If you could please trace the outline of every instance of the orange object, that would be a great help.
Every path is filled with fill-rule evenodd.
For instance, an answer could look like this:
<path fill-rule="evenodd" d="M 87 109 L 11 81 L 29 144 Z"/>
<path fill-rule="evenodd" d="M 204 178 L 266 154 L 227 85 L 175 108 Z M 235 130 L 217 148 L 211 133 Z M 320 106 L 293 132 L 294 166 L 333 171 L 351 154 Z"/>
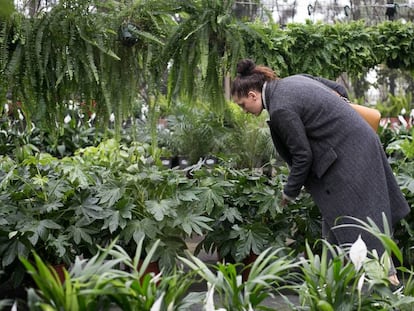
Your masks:
<path fill-rule="evenodd" d="M 381 114 L 377 109 L 364 106 L 356 104 L 350 104 L 368 123 L 373 129 L 376 133 L 377 132 L 381 117 Z"/>

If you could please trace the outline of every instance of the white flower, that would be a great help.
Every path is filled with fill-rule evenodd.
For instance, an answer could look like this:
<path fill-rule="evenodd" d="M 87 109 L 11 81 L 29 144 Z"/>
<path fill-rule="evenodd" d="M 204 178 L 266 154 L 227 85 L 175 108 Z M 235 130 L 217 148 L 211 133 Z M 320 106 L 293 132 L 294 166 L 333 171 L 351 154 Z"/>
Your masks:
<path fill-rule="evenodd" d="M 408 124 L 404 117 L 400 115 L 399 114 L 398 118 L 401 124 L 405 127 L 409 126 L 408 125 Z"/>
<path fill-rule="evenodd" d="M 64 123 L 67 124 L 71 121 L 71 117 L 68 113 L 68 115 L 66 115 L 64 119 Z"/>
<path fill-rule="evenodd" d="M 357 240 L 353 243 L 350 249 L 349 256 L 357 271 L 361 268 L 364 261 L 366 260 L 367 256 L 367 247 L 364 241 L 362 240 L 361 235 L 359 235 Z"/>
<path fill-rule="evenodd" d="M 162 277 L 162 272 L 160 272 L 152 277 L 150 282 L 152 283 L 156 283 L 157 285 L 158 281 L 159 283 Z"/>
<path fill-rule="evenodd" d="M 214 288 L 215 286 L 208 282 L 207 285 L 208 290 L 207 291 L 205 301 L 205 311 L 213 311 L 215 310 L 214 301 Z"/>
<path fill-rule="evenodd" d="M 18 109 L 18 113 L 19 117 L 20 120 L 24 120 L 24 117 L 20 109 Z"/>
<path fill-rule="evenodd" d="M 94 114 L 93 112 L 91 116 L 90 117 L 91 122 L 92 121 L 96 118 L 96 114 L 94 111 Z"/>

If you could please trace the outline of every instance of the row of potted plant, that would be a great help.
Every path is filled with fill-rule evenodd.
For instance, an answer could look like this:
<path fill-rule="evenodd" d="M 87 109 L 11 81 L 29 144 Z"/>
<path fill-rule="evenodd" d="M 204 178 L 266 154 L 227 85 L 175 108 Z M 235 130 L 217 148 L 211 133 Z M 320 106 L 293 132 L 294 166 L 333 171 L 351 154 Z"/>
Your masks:
<path fill-rule="evenodd" d="M 166 169 L 149 155 L 149 144 L 136 144 L 124 145 L 110 138 L 96 147 L 81 148 L 71 157 L 57 158 L 43 152 L 27 156 L 21 163 L 7 156 L 2 156 L 0 163 L 0 220 L 0 246 L 1 270 L 12 272 L 3 274 L 1 283 L 6 287 L 19 285 L 23 281 L 24 273 L 17 256 L 29 257 L 33 249 L 50 264 L 73 264 L 75 257 L 81 255 L 88 258 L 96 254 L 98 247 L 107 245 L 115 236 L 119 236 L 119 242 L 127 251 L 134 249 L 136 242 L 144 237 L 144 246 L 149 249 L 158 239 L 160 243 L 155 258 L 163 269 L 174 269 L 177 256 L 182 255 L 187 246 L 186 239 L 195 235 L 203 237 L 196 250 L 216 251 L 224 258 L 238 262 L 252 253 L 258 254 L 269 246 L 282 246 L 288 241 L 300 240 L 297 246 L 314 230 L 319 227 L 317 215 L 312 223 L 307 221 L 310 206 L 295 205 L 283 211 L 278 204 L 282 180 L 286 172 L 278 172 L 277 176 L 269 176 L 260 171 L 254 173 L 246 169 L 240 170 L 224 164 L 213 167 L 201 163 L 186 170 Z"/>
<path fill-rule="evenodd" d="M 28 156 L 21 163 L 6 156 L 0 162 L 1 219 L 0 242 L 1 270 L 13 272 L 7 275 L 16 285 L 23 279 L 24 272 L 17 259 L 18 255 L 28 256 L 34 248 L 47 262 L 72 264 L 76 255 L 93 256 L 97 250 L 97 245 L 103 246 L 116 236 L 120 236 L 120 242 L 127 249 L 133 247 L 139 239 L 145 237 L 145 246 L 149 247 L 157 240 L 162 240 L 156 257 L 161 266 L 171 268 L 175 266 L 176 257 L 182 253 L 186 247 L 185 239 L 195 234 L 204 237 L 195 251 L 217 252 L 221 258 L 238 262 L 251 255 L 257 255 L 269 246 L 281 247 L 288 244 L 298 253 L 303 252 L 306 239 L 311 242 L 320 236 L 320 214 L 308 194 L 304 193 L 299 201 L 283 209 L 279 205 L 282 184 L 287 174 L 287 167 L 273 167 L 269 170 L 259 170 L 237 169 L 223 161 L 215 167 L 196 165 L 186 171 L 165 168 L 149 155 L 150 146 L 145 144 L 121 144 L 113 140 L 106 140 L 98 146 L 79 149 L 73 157 L 55 158 L 46 153 Z M 414 195 L 413 182 L 414 178 L 411 163 L 412 137 L 407 135 L 398 139 L 390 137 L 386 151 L 392 153 L 396 175 L 407 198 L 412 205 Z M 397 229 L 396 236 L 403 248 L 404 253 L 411 264 L 413 232 L 410 228 L 412 221 L 409 215 Z"/>
<path fill-rule="evenodd" d="M 267 170 L 236 169 L 225 165 L 221 165 L 208 170 L 200 170 L 193 173 L 194 178 L 199 180 L 201 185 L 207 188 L 207 192 L 201 193 L 202 197 L 209 197 L 210 201 L 206 207 L 206 214 L 215 221 L 209 224 L 212 230 L 205 233 L 195 251 L 197 255 L 202 250 L 208 252 L 217 252 L 220 258 L 236 262 L 240 262 L 252 255 L 259 255 L 262 251 L 271 246 L 276 247 L 283 247 L 288 244 L 299 253 L 304 251 L 304 243 L 306 239 L 312 243 L 320 234 L 320 215 L 309 194 L 303 193 L 296 203 L 285 207 L 280 206 L 283 183 L 287 176 L 287 169 L 283 167 L 274 168 L 269 177 Z"/>
<path fill-rule="evenodd" d="M 321 252 L 316 255 L 306 243 L 306 257 L 294 258 L 287 248 L 269 248 L 263 251 L 254 263 L 241 269 L 250 269 L 247 278 L 243 281 L 237 264 L 220 262 L 209 266 L 189 252 L 184 256 L 178 257 L 179 264 L 175 270 L 156 274 L 145 272 L 145 268 L 157 251 L 159 240 L 145 253 L 143 266 L 137 266 L 144 252 L 143 239 L 139 240 L 133 256 L 114 240 L 109 246 L 99 249 L 98 253 L 90 259 L 82 260 L 78 258 L 68 273 L 66 270 L 63 285 L 54 271 L 35 253 L 33 263 L 24 258 L 20 258 L 36 284 L 28 290 L 27 307 L 31 310 L 114 310 L 147 310 L 151 311 L 170 310 L 191 310 L 195 308 L 209 311 L 228 310 L 240 311 L 255 310 L 269 310 L 269 300 L 277 295 L 284 297 L 284 309 L 295 310 L 368 310 L 411 310 L 414 305 L 414 270 L 399 268 L 404 275 L 405 287 L 401 292 L 392 292 L 388 276 L 388 263 L 392 254 L 401 261 L 402 255 L 389 235 L 381 234 L 377 235 L 386 247 L 386 252 L 380 258 L 376 253 L 368 254 L 364 241 L 360 238 L 349 248 L 340 248 L 321 241 Z M 192 286 L 200 282 L 207 284 L 205 291 L 193 291 Z M 375 227 L 361 221 L 360 226 L 375 233 Z M 287 291 L 297 298 L 293 300 L 284 295 Z M 14 302 L 15 308 L 19 304 Z"/>
<path fill-rule="evenodd" d="M 231 158 L 221 158 L 220 164 L 212 167 L 200 162 L 184 171 L 177 169 L 164 169 L 159 159 L 153 157 L 153 147 L 145 143 L 122 143 L 109 139 L 94 147 L 78 148 L 74 155 L 58 158 L 38 150 L 28 141 L 26 145 L 19 145 L 23 151 L 19 157 L 2 156 L 0 163 L 1 228 L 0 233 L 1 270 L 8 271 L 1 279 L 10 278 L 16 285 L 23 279 L 24 272 L 17 258 L 18 253 L 28 256 L 33 248 L 48 262 L 65 262 L 72 265 L 75 256 L 81 254 L 88 258 L 97 252 L 97 245 L 105 245 L 115 236 L 120 235 L 120 242 L 126 248 L 131 248 L 141 236 L 146 238 L 146 247 L 150 247 L 157 238 L 161 240 L 158 257 L 162 266 L 173 267 L 177 256 L 185 249 L 185 238 L 198 234 L 204 238 L 195 251 L 218 251 L 219 257 L 238 262 L 252 253 L 256 254 L 270 246 L 283 246 L 287 243 L 299 253 L 304 251 L 305 240 L 313 241 L 320 236 L 319 213 L 308 194 L 303 193 L 299 201 L 282 210 L 278 205 L 281 186 L 287 174 L 287 168 L 271 163 L 259 170 L 240 169 Z M 412 132 L 407 128 L 382 129 L 381 136 L 402 189 L 412 206 L 414 200 L 412 161 L 413 157 Z M 397 227 L 396 236 L 409 263 L 413 262 L 413 251 L 411 247 L 414 236 L 412 229 L 413 218 L 411 214 Z M 16 132 L 12 137 L 25 136 Z M 5 138 L 9 139 L 7 132 L 3 131 Z M 12 149 L 13 139 L 8 143 Z"/>
<path fill-rule="evenodd" d="M 98 146 L 78 150 L 75 156 L 58 159 L 45 153 L 39 153 L 35 156 L 29 156 L 20 163 L 8 157 L 2 157 L 0 164 L 1 227 L 0 232 L 0 245 L 1 271 L 12 271 L 11 278 L 16 285 L 23 279 L 23 271 L 18 264 L 18 255 L 28 256 L 33 249 L 48 262 L 72 264 L 75 256 L 81 254 L 88 258 L 96 253 L 97 245 L 104 246 L 110 240 L 119 235 L 123 246 L 127 249 L 131 243 L 145 237 L 145 246 L 150 247 L 155 240 L 161 240 L 157 256 L 162 265 L 172 267 L 178 251 L 185 248 L 184 238 L 193 234 L 200 234 L 209 229 L 208 223 L 212 220 L 205 216 L 203 205 L 198 198 L 201 188 L 195 185 L 195 180 L 188 179 L 182 172 L 175 170 L 166 170 L 152 163 L 145 145 L 135 144 L 128 147 L 122 146 L 114 140 L 108 140 Z"/>

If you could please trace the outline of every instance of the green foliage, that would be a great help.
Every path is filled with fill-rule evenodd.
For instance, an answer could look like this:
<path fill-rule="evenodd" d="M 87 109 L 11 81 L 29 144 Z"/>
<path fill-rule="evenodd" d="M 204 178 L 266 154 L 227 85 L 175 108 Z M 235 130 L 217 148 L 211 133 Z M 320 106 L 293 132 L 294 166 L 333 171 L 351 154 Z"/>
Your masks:
<path fill-rule="evenodd" d="M 251 26 L 256 29 L 260 27 L 267 30 L 267 34 L 273 44 L 265 45 L 250 44 L 246 55 L 255 59 L 259 62 L 274 67 L 281 77 L 297 73 L 306 73 L 322 76 L 333 79 L 337 78 L 341 73 L 345 72 L 351 76 L 358 76 L 366 70 L 384 62 L 383 44 L 378 37 L 377 26 L 367 27 L 362 20 L 350 23 L 338 23 L 331 25 L 320 23 L 313 24 L 309 21 L 305 24 L 288 24 L 284 30 L 272 24 Z M 407 34 L 411 31 L 412 25 L 404 26 Z M 392 37 L 392 32 L 388 31 L 385 35 Z M 385 31 L 388 25 L 380 26 Z"/>
<path fill-rule="evenodd" d="M 387 101 L 383 103 L 377 103 L 376 107 L 381 113 L 382 117 L 392 117 L 401 116 L 405 117 L 403 111 L 409 112 L 413 109 L 412 106 L 412 97 L 411 93 L 406 93 L 408 94 L 403 94 L 399 96 L 394 96 L 391 94 L 389 94 Z"/>
<path fill-rule="evenodd" d="M 116 2 L 118 1 L 62 0 L 49 11 L 29 17 L 14 13 L 0 24 L 0 72 L 4 78 L 0 84 L 0 97 L 4 98 L 7 92 L 11 92 L 12 103 L 21 102 L 21 110 L 30 128 L 31 120 L 40 121 L 52 132 L 60 130 L 65 112 L 71 104 L 89 106 L 95 101 L 96 123 L 105 129 L 111 114 L 115 114 L 115 128 L 119 131 L 123 121 L 133 113 L 134 104 L 138 97 L 149 106 L 152 129 L 156 126 L 156 112 L 159 99 L 163 94 L 169 99 L 180 98 L 190 103 L 200 99 L 205 100 L 219 112 L 223 112 L 225 105 L 223 81 L 234 74 L 237 61 L 245 57 L 254 58 L 257 62 L 272 66 L 282 76 L 305 72 L 334 79 L 345 71 L 352 78 L 379 64 L 387 64 L 394 68 L 413 69 L 413 24 L 398 21 L 384 22 L 374 26 L 368 26 L 362 21 L 329 25 L 320 23 L 290 24 L 282 29 L 275 22 L 246 21 L 238 19 L 233 9 L 235 0 L 219 1 L 175 1 L 153 0 Z"/>
<path fill-rule="evenodd" d="M 157 248 L 157 242 L 145 255 L 141 239 L 132 257 L 123 248 L 113 242 L 90 259 L 84 260 L 77 259 L 70 273 L 65 272 L 65 279 L 63 284 L 60 283 L 52 268 L 46 265 L 40 257 L 34 254 L 35 264 L 30 263 L 25 257 L 21 259 L 23 263 L 35 281 L 37 288 L 29 290 L 29 309 L 34 310 L 47 310 L 51 309 L 72 310 L 110 310 L 115 307 L 125 310 L 171 310 L 181 310 L 194 302 L 198 302 L 197 295 L 192 295 L 187 292 L 192 280 L 191 275 L 184 275 L 181 270 L 171 274 L 156 275 L 147 272 L 147 268 Z M 127 269 L 121 270 L 121 264 Z"/>
<path fill-rule="evenodd" d="M 283 246 L 287 243 L 298 252 L 303 251 L 303 244 L 305 240 L 313 240 L 320 235 L 320 214 L 307 195 L 296 202 L 285 207 L 280 206 L 282 184 L 284 176 L 281 170 L 277 176 L 270 177 L 260 172 L 253 172 L 247 169 L 239 170 L 222 165 L 211 169 L 194 171 L 194 178 L 200 180 L 202 186 L 208 189 L 202 193 L 201 201 L 205 201 L 205 209 L 208 216 L 216 221 L 210 224 L 213 230 L 205 232 L 204 239 L 197 245 L 196 254 L 202 249 L 208 252 L 217 252 L 221 258 L 230 261 L 240 262 L 252 254 L 258 255 L 265 249 L 272 246 L 277 247 Z"/>
<path fill-rule="evenodd" d="M 323 246 L 311 243 L 320 236 L 319 214 L 309 196 L 305 194 L 298 201 L 283 208 L 279 206 L 281 186 L 286 178 L 287 168 L 277 168 L 277 176 L 233 168 L 232 163 L 212 167 L 202 166 L 187 177 L 183 171 L 166 169 L 153 165 L 155 160 L 150 156 L 150 145 L 134 143 L 125 146 L 112 138 L 95 147 L 80 148 L 72 157 L 57 158 L 45 153 L 21 156 L 21 161 L 5 156 L 0 160 L 0 240 L 1 270 L 12 272 L 15 283 L 21 281 L 25 272 L 17 262 L 17 255 L 35 260 L 31 255 L 33 248 L 48 263 L 65 260 L 73 263 L 74 255 L 94 256 L 100 247 L 109 243 L 114 236 L 120 236 L 119 243 L 129 255 L 135 252 L 135 246 L 143 238 L 142 253 L 151 252 L 151 259 L 159 259 L 164 272 L 171 272 L 176 266 L 177 255 L 183 255 L 185 247 L 184 238 L 193 235 L 203 235 L 207 238 L 198 246 L 208 251 L 217 250 L 223 256 L 230 255 L 239 262 L 251 253 L 261 254 L 268 246 L 282 247 L 291 241 L 292 255 L 302 251 L 307 239 L 314 248 L 322 248 L 320 255 L 309 255 L 315 250 L 306 249 L 310 262 L 302 263 L 310 280 L 295 290 L 302 295 L 304 306 L 312 305 L 315 311 L 327 304 L 336 309 L 340 301 L 345 300 L 350 308 L 360 305 L 362 310 L 369 310 L 374 304 L 399 306 L 403 311 L 412 302 L 408 296 L 413 287 L 411 283 L 403 300 L 388 291 L 387 282 L 382 276 L 376 280 L 383 266 L 366 267 L 370 282 L 367 286 L 375 294 L 362 298 L 352 289 L 360 278 L 346 260 L 342 258 L 330 263 L 324 259 Z M 254 277 L 254 269 L 251 265 L 252 289 L 246 292 L 247 285 L 240 283 L 239 264 L 230 265 L 218 264 L 217 270 L 223 283 L 215 286 L 213 291 L 220 294 L 225 304 L 241 307 L 250 304 L 259 306 L 271 291 L 264 283 L 271 282 L 271 287 L 279 288 L 280 278 L 271 279 L 259 273 Z M 412 154 L 412 131 L 389 132 L 387 143 L 390 160 L 404 194 L 411 205 L 414 201 Z M 92 295 L 93 288 L 84 289 L 79 299 L 90 294 L 87 306 L 106 306 L 114 301 L 122 308 L 131 304 L 130 299 L 136 299 L 136 287 L 130 291 L 124 288 L 129 277 L 118 271 L 108 279 L 102 277 L 99 289 Z M 410 214 L 396 229 L 394 236 L 402 248 L 400 252 L 388 233 L 376 233 L 406 266 L 412 263 L 413 220 Z M 180 276 L 168 278 L 170 283 L 185 291 L 185 282 Z M 121 292 L 117 299 L 104 296 L 117 291 Z M 268 262 L 262 268 L 277 260 L 263 256 Z M 168 299 L 181 300 L 167 291 Z M 149 301 L 154 304 L 162 294 Z M 252 288 L 261 283 L 263 288 Z M 268 270 L 265 275 L 275 275 Z M 157 243 L 157 251 L 151 251 Z M 30 299 L 39 299 L 37 294 Z"/>
<path fill-rule="evenodd" d="M 73 155 L 76 150 L 89 146 L 96 145 L 104 139 L 103 133 L 98 130 L 93 126 L 74 116 L 70 122 L 62 124 L 59 130 L 53 131 L 49 131 L 40 124 L 33 123 L 30 129 L 26 129 L 26 122 L 12 117 L 0 119 L 0 153 L 4 155 L 8 155 L 21 162 L 27 157 L 35 154 L 39 152 L 46 152 L 56 157 L 60 158 Z M 105 137 L 110 137 L 115 136 L 108 130 Z"/>
<path fill-rule="evenodd" d="M 387 263 L 387 254 L 381 258 L 366 259 L 363 263 L 363 268 L 358 270 L 355 266 L 348 258 L 345 249 L 337 249 L 325 242 L 322 247 L 322 254 L 314 254 L 307 244 L 307 259 L 302 259 L 301 267 L 303 274 L 303 283 L 297 287 L 301 302 L 301 306 L 295 309 L 300 310 L 388 310 L 398 306 L 403 310 L 409 310 L 413 302 L 413 297 L 405 297 L 392 293 L 389 287 Z"/>
<path fill-rule="evenodd" d="M 163 54 L 164 62 L 170 62 L 169 81 L 169 93 L 171 97 L 180 95 L 191 100 L 195 94 L 206 100 L 215 107 L 222 109 L 225 103 L 223 86 L 222 82 L 229 69 L 234 67 L 238 60 L 243 56 L 244 44 L 240 29 L 246 29 L 245 25 L 234 16 L 233 9 L 234 1 L 230 0 L 221 1 L 213 0 L 206 1 L 181 1 L 181 9 L 180 15 L 182 19 L 178 25 L 172 32 L 167 39 Z"/>
<path fill-rule="evenodd" d="M 2 92 L 11 91 L 14 101 L 19 100 L 23 103 L 22 110 L 26 118 L 41 120 L 45 126 L 61 122 L 63 113 L 68 106 L 69 100 L 79 103 L 88 103 L 95 100 L 98 125 L 108 121 L 110 114 L 114 113 L 118 129 L 136 94 L 135 89 L 147 86 L 150 82 L 146 74 L 153 65 L 151 56 L 161 43 L 158 38 L 163 35 L 165 23 L 170 24 L 174 21 L 159 13 L 153 13 L 143 4 L 133 6 L 133 12 L 129 3 L 109 2 L 72 0 L 59 2 L 50 12 L 42 13 L 32 18 L 26 18 L 17 14 L 7 21 L 2 29 L 8 39 L 1 42 L 2 55 L 0 64 L 1 72 L 7 77 L 2 85 Z M 140 30 L 137 34 L 140 40 L 140 45 L 132 48 L 122 45 L 118 40 L 118 29 L 125 20 L 132 21 L 131 17 L 135 12 L 140 22 Z M 154 3 L 163 6 L 160 2 L 151 1 Z M 119 12 L 116 14 L 106 14 L 109 12 Z"/>
<path fill-rule="evenodd" d="M 37 254 L 33 263 L 24 258 L 21 259 L 38 287 L 29 289 L 29 298 L 28 302 L 30 310 L 47 310 L 51 308 L 70 310 L 108 310 L 115 307 L 124 310 L 185 310 L 196 306 L 210 310 L 219 310 L 216 306 L 228 310 L 270 310 L 265 301 L 275 295 L 283 295 L 285 289 L 299 296 L 299 304 L 290 301 L 285 297 L 286 304 L 293 310 L 390 310 L 395 308 L 410 311 L 414 302 L 413 293 L 412 271 L 402 269 L 408 276 L 403 294 L 391 292 L 388 276 L 390 253 L 386 253 L 379 258 L 374 252 L 370 258 L 355 252 L 365 251 L 359 247 L 344 248 L 333 246 L 326 242 L 322 242 L 322 252 L 316 255 L 306 244 L 306 258 L 295 259 L 283 248 L 267 248 L 250 265 L 243 267 L 238 264 L 227 263 L 207 264 L 189 252 L 186 257 L 179 257 L 180 265 L 171 273 L 147 273 L 146 269 L 156 252 L 159 241 L 155 243 L 141 261 L 144 251 L 143 240 L 139 240 L 133 257 L 114 241 L 91 258 L 84 260 L 77 259 L 70 271 L 65 273 L 64 284 L 60 283 L 55 272 Z M 191 285 L 204 281 L 207 285 L 207 292 L 191 293 Z M 390 246 L 389 250 L 398 249 L 389 235 L 380 235 L 380 239 Z M 368 230 L 377 231 L 368 223 L 360 223 Z M 240 273 L 250 271 L 243 281 Z"/>
<path fill-rule="evenodd" d="M 389 68 L 403 68 L 411 71 L 414 67 L 414 58 L 412 54 L 413 42 L 414 29 L 411 23 L 407 24 L 400 22 L 395 22 L 388 21 L 378 25 L 376 29 L 377 33 L 376 40 L 376 52 L 378 52 L 379 60 L 386 63 Z"/>
<path fill-rule="evenodd" d="M 158 138 L 160 147 L 165 147 L 174 155 L 185 156 L 189 158 L 190 163 L 197 163 L 198 160 L 212 154 L 218 154 L 225 151 L 227 138 L 231 133 L 229 129 L 223 126 L 223 122 L 219 114 L 212 111 L 205 106 L 177 104 L 173 109 L 172 107 L 167 116 L 167 131 L 160 131 Z"/>
<path fill-rule="evenodd" d="M 210 172 L 206 171 L 195 172 L 195 178 L 199 179 L 204 187 L 208 187 L 209 191 L 204 193 L 204 198 L 208 199 L 206 213 L 216 221 L 212 225 L 213 230 L 205 235 L 204 239 L 198 246 L 198 251 L 203 248 L 208 252 L 217 251 L 221 258 L 230 258 L 239 262 L 252 252 L 258 254 L 271 245 L 278 245 L 282 236 L 275 239 L 275 234 L 267 227 L 278 214 L 283 212 L 278 205 L 280 194 L 275 186 L 270 183 L 265 175 L 252 174 L 247 170 L 241 171 L 219 166 Z"/>
<path fill-rule="evenodd" d="M 278 157 L 274 148 L 266 120 L 267 115 L 263 114 L 260 118 L 245 113 L 238 107 L 233 104 L 229 109 L 230 113 L 226 125 L 231 132 L 224 140 L 225 149 L 221 150 L 220 154 L 225 158 L 231 159 L 237 168 L 263 168 L 264 171 L 271 169 L 271 165 Z"/>
<path fill-rule="evenodd" d="M 333 246 L 323 240 L 322 251 L 319 255 L 313 253 L 307 243 L 306 259 L 302 259 L 301 266 L 304 278 L 302 283 L 297 289 L 300 295 L 302 308 L 308 310 L 389 310 L 395 308 L 402 310 L 411 310 L 414 302 L 414 298 L 408 295 L 408 291 L 401 293 L 391 291 L 389 276 L 390 263 L 393 255 L 402 263 L 402 255 L 391 234 L 385 215 L 383 219 L 384 232 L 380 230 L 378 226 L 369 219 L 367 222 L 355 219 L 356 223 L 349 225 L 341 225 L 337 227 L 357 227 L 374 235 L 380 240 L 386 250 L 380 258 L 375 250 L 367 256 L 366 244 L 359 238 L 349 249 L 344 247 L 340 248 Z M 412 291 L 412 281 L 409 280 L 409 292 Z M 399 264 L 395 260 L 394 265 Z M 403 267 L 401 271 L 407 271 Z"/>
<path fill-rule="evenodd" d="M 80 149 L 75 156 L 58 159 L 44 153 L 39 153 L 35 156 L 28 156 L 20 163 L 3 156 L 0 166 L 1 227 L 0 234 L 0 248 L 1 268 L 11 272 L 3 278 L 11 278 L 18 284 L 22 277 L 20 269 L 8 269 L 16 264 L 17 256 L 28 257 L 33 249 L 46 260 L 51 263 L 63 261 L 70 265 L 76 255 L 93 255 L 97 250 L 96 245 L 105 245 L 115 236 L 120 235 L 124 246 L 128 249 L 141 238 L 145 238 L 145 246 L 150 248 L 156 240 L 161 239 L 161 244 L 155 257 L 166 270 L 175 267 L 175 257 L 186 248 L 184 238 L 196 234 L 202 234 L 210 229 L 208 223 L 213 220 L 205 216 L 204 203 L 198 197 L 203 190 L 195 181 L 187 178 L 181 172 L 174 170 L 165 170 L 153 165 L 148 153 L 148 146 L 137 144 L 122 146 L 114 140 L 108 140 L 95 147 Z"/>
<path fill-rule="evenodd" d="M 179 258 L 203 279 L 208 285 L 208 289 L 205 307 L 215 310 L 213 298 L 213 294 L 217 294 L 219 303 L 225 310 L 261 310 L 267 308 L 262 305 L 265 299 L 282 290 L 284 286 L 295 280 L 295 273 L 291 273 L 298 265 L 289 256 L 285 255 L 283 249 L 274 249 L 268 248 L 262 252 L 252 264 L 244 269 L 250 269 L 247 279 L 243 281 L 238 271 L 238 264 L 226 263 L 228 264 L 220 263 L 212 267 L 210 267 L 197 258 L 189 254 L 187 258 Z"/>
<path fill-rule="evenodd" d="M 5 19 L 9 17 L 14 11 L 14 5 L 12 0 L 0 0 L 0 6 L 2 9 L 0 13 L 0 19 Z"/>
<path fill-rule="evenodd" d="M 409 161 L 414 159 L 414 147 L 413 130 L 411 130 L 411 134 L 409 135 L 401 135 L 400 138 L 388 144 L 387 149 L 386 149 L 388 153 L 393 154 L 395 155 L 393 156 L 400 156 L 401 158 L 400 160 L 403 162 Z"/>
<path fill-rule="evenodd" d="M 288 66 L 288 71 L 292 73 L 303 73 L 303 72 L 320 75 L 324 64 L 332 64 L 329 68 L 333 71 L 327 76 L 337 75 L 342 70 L 338 66 L 339 64 L 333 59 L 338 54 L 332 53 L 332 49 L 335 49 L 339 41 L 337 30 L 333 29 L 330 27 L 326 27 L 321 24 L 315 24 L 307 23 L 304 27 L 299 24 L 292 24 L 287 26 L 287 37 L 292 37 L 293 41 L 289 48 L 288 52 L 289 57 L 287 60 Z M 298 53 L 298 50 L 306 51 L 306 53 Z"/>
<path fill-rule="evenodd" d="M 394 136 L 391 135 L 386 146 L 386 151 L 390 156 L 390 161 L 401 189 L 410 207 L 413 208 L 414 204 L 414 173 L 413 164 L 414 155 L 413 134 L 413 130 L 402 129 L 398 132 L 394 132 Z M 414 216 L 412 212 L 397 225 L 395 232 L 395 238 L 399 241 L 399 245 L 403 252 L 404 261 L 406 266 L 410 266 L 414 265 L 414 251 L 413 247 L 414 235 L 413 226 Z"/>

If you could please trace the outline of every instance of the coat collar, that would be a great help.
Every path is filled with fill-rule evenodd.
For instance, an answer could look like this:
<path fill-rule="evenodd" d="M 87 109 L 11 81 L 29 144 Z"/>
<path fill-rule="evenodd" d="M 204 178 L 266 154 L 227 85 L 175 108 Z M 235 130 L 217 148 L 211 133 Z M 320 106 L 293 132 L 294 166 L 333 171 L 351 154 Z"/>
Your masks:
<path fill-rule="evenodd" d="M 272 101 L 269 99 L 274 96 L 273 95 L 276 89 L 279 80 L 273 80 L 269 81 L 266 81 L 263 86 L 262 91 L 262 104 L 264 109 L 268 111 L 269 115 L 270 115 L 272 108 Z"/>
<path fill-rule="evenodd" d="M 268 111 L 269 111 L 268 108 L 266 101 L 266 96 L 265 92 L 266 92 L 267 81 L 265 81 L 262 88 L 262 102 L 263 108 L 267 110 Z"/>

